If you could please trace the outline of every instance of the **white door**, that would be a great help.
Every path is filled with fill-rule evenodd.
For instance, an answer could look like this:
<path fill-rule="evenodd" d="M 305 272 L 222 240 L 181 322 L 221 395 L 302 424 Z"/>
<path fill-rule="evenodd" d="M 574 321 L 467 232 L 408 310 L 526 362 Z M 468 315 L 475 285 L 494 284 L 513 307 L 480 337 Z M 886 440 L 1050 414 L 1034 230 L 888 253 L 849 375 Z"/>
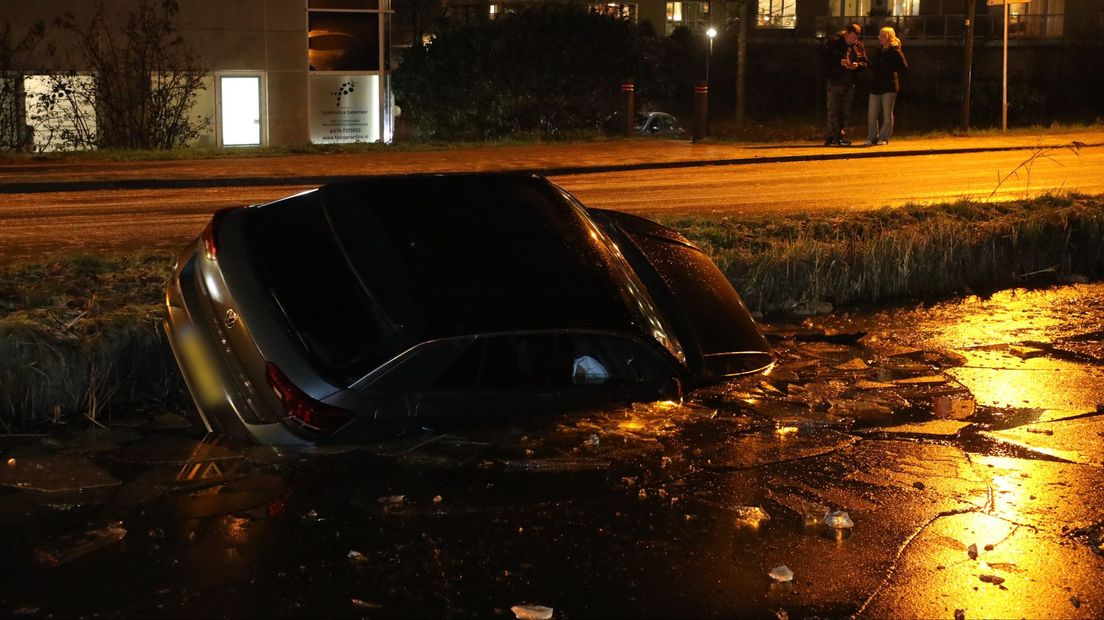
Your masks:
<path fill-rule="evenodd" d="M 261 135 L 260 76 L 220 76 L 220 93 L 221 97 L 220 110 L 222 137 L 222 145 L 227 146 L 261 145 Z"/>

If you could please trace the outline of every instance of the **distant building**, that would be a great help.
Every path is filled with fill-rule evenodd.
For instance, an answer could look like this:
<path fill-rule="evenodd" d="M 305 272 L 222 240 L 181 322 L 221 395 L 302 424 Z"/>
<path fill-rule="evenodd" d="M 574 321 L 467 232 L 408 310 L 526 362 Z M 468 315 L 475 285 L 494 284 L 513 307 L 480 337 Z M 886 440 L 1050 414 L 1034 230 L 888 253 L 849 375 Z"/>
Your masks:
<path fill-rule="evenodd" d="M 211 119 L 210 130 L 198 139 L 198 146 L 293 145 L 297 144 L 390 141 L 392 124 L 389 82 L 391 0 L 180 0 L 177 24 L 185 43 L 196 49 L 210 70 L 209 81 L 195 112 Z M 95 0 L 37 0 L 30 2 L 0 1 L 0 33 L 7 24 L 14 40 L 38 21 L 47 24 L 47 41 L 35 48 L 35 53 L 21 64 L 22 75 L 3 78 L 22 81 L 17 90 L 25 106 L 43 86 L 45 74 L 69 69 L 64 33 L 50 27 L 52 20 L 69 11 L 75 14 L 78 22 L 92 14 Z M 107 0 L 108 15 L 125 15 L 133 11 L 140 0 Z M 52 43 L 59 48 L 51 55 L 45 43 Z M 74 67 L 78 71 L 88 71 L 90 67 Z M 155 6 L 162 0 L 150 0 Z"/>
<path fill-rule="evenodd" d="M 199 146 L 282 145 L 391 141 L 394 125 L 390 73 L 404 46 L 431 41 L 433 28 L 442 22 L 493 19 L 533 0 L 393 0 L 349 0 L 179 0 L 178 28 L 185 42 L 201 53 L 211 73 L 195 112 L 210 119 L 210 129 L 196 141 Z M 906 47 L 912 67 L 901 105 L 923 107 L 943 116 L 960 98 L 966 0 L 880 0 L 797 0 L 761 0 L 600 2 L 577 0 L 595 11 L 638 23 L 648 23 L 659 36 L 681 31 L 696 36 L 712 25 L 721 31 L 714 53 L 711 109 L 719 116 L 732 109 L 736 66 L 733 41 L 743 12 L 747 19 L 749 110 L 753 116 L 807 115 L 821 107 L 823 77 L 815 55 L 822 41 L 853 21 L 863 25 L 867 45 L 876 45 L 876 32 L 882 25 L 893 25 Z M 1060 111 L 1065 114 L 1100 114 L 1099 103 L 1104 95 L 1104 73 L 1099 70 L 1104 34 L 1104 3 L 1100 0 L 1036 0 L 1009 5 L 1011 106 L 1026 118 Z M 63 33 L 49 28 L 46 41 L 59 47 L 54 55 L 44 43 L 12 73 L 0 76 L 16 96 L 0 102 L 0 122 L 39 148 L 50 148 L 47 137 L 33 127 L 24 133 L 25 109 L 43 89 L 45 75 L 68 69 Z M 1003 6 L 988 6 L 986 0 L 975 1 L 975 104 L 991 111 L 999 80 Z M 96 0 L 0 1 L 0 34 L 7 25 L 13 39 L 39 21 L 48 24 L 65 12 L 90 15 Z M 110 15 L 127 15 L 141 0 L 105 0 Z"/>

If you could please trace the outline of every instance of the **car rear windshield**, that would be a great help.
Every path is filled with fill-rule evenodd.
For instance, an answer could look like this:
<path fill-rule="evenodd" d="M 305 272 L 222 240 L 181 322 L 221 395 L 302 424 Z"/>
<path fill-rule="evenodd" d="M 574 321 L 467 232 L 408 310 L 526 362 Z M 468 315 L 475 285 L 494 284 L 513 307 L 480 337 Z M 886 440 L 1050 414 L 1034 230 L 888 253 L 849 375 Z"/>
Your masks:
<path fill-rule="evenodd" d="M 622 269 L 582 215 L 551 186 L 536 179 L 520 177 L 441 177 L 371 180 L 327 187 L 294 200 L 256 208 L 248 223 L 255 261 L 275 300 L 322 372 L 347 384 L 414 344 L 429 340 L 470 334 L 525 330 L 576 329 L 641 333 L 644 320 L 629 299 Z"/>

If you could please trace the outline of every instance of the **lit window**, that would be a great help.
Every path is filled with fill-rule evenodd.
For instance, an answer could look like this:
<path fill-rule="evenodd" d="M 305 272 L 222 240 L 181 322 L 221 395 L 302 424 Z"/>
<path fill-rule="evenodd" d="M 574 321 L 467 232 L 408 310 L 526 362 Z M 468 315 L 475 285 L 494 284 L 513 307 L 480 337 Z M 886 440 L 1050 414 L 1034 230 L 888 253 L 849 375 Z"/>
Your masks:
<path fill-rule="evenodd" d="M 794 28 L 796 24 L 796 0 L 759 0 L 757 26 L 763 28 Z"/>
<path fill-rule="evenodd" d="M 892 14 L 899 16 L 912 16 L 920 14 L 920 0 L 892 0 Z"/>
<path fill-rule="evenodd" d="M 496 16 L 498 12 L 498 6 L 495 4 L 490 4 L 489 7 L 489 14 L 492 18 Z"/>
<path fill-rule="evenodd" d="M 670 35 L 673 30 L 678 27 L 684 27 L 693 32 L 704 32 L 709 25 L 710 3 L 706 2 L 666 2 L 667 12 L 667 23 L 666 34 Z"/>
<path fill-rule="evenodd" d="M 682 2 L 666 2 L 667 16 L 667 22 L 682 22 Z"/>
<path fill-rule="evenodd" d="M 1009 4 L 1009 35 L 1015 37 L 1061 37 L 1063 33 L 1064 11 L 1065 0 L 1034 0 L 1029 3 L 1025 2 Z M 996 11 L 996 15 L 1000 16 L 1003 6 L 990 7 L 990 12 Z"/>

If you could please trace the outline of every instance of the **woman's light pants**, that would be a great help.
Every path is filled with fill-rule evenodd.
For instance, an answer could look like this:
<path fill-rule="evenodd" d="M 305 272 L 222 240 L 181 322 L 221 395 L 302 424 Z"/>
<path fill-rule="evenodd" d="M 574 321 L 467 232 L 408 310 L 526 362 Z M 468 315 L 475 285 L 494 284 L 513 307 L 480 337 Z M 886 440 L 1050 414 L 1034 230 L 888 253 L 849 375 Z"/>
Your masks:
<path fill-rule="evenodd" d="M 886 93 L 870 94 L 868 101 L 868 138 L 871 143 L 876 143 L 880 141 L 888 142 L 893 133 L 894 123 L 893 109 L 897 95 L 896 91 Z M 879 114 L 881 115 L 882 122 L 879 128 Z"/>

